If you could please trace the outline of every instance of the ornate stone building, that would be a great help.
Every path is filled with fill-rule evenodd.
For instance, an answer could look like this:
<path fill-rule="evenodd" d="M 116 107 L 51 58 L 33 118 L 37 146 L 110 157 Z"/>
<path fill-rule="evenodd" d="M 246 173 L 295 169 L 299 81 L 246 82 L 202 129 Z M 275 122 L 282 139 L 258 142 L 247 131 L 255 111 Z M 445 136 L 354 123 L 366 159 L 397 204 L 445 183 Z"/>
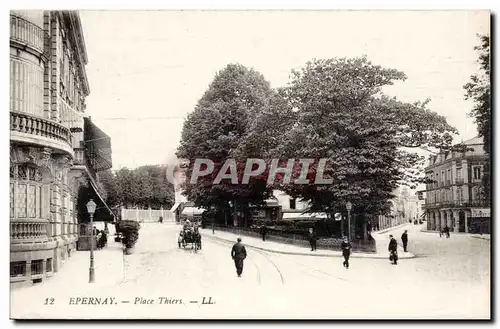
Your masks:
<path fill-rule="evenodd" d="M 84 118 L 85 98 L 90 92 L 85 70 L 87 56 L 78 12 L 46 11 L 13 11 L 10 15 L 10 239 L 10 282 L 36 282 L 56 272 L 75 250 L 79 232 L 78 227 L 77 200 L 79 188 L 83 184 L 95 185 L 95 171 L 100 168 L 95 163 L 100 163 L 102 168 L 110 168 L 110 148 L 109 139 L 98 145 L 85 142 L 84 123 L 92 125 L 89 119 Z M 102 147 L 103 156 L 94 157 L 96 147 Z"/>
<path fill-rule="evenodd" d="M 470 150 L 464 153 L 458 152 L 449 152 L 431 156 L 429 160 L 429 165 L 426 169 L 426 176 L 434 182 L 426 185 L 426 201 L 424 207 L 427 214 L 427 230 L 442 230 L 446 225 L 455 232 L 473 232 L 490 233 L 490 202 L 482 197 L 481 190 L 481 183 L 483 172 L 483 168 L 486 158 L 483 148 L 483 142 L 482 138 L 477 137 L 463 142 Z"/>

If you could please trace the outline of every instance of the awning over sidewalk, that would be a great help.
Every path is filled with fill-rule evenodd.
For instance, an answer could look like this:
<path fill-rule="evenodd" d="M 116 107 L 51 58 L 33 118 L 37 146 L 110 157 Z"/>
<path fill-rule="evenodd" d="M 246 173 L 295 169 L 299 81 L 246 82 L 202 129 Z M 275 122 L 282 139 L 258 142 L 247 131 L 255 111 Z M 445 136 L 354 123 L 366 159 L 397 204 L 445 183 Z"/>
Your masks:
<path fill-rule="evenodd" d="M 97 172 L 113 168 L 112 167 L 111 146 L 111 140 L 109 136 L 92 122 L 90 117 L 84 119 L 84 141 L 89 163 L 93 170 Z"/>
<path fill-rule="evenodd" d="M 194 216 L 203 214 L 206 210 L 202 208 L 192 207 L 185 207 L 182 211 L 182 215 L 190 216 Z"/>
<path fill-rule="evenodd" d="M 98 188 L 96 187 L 98 186 L 97 183 L 91 175 L 88 175 L 90 182 L 90 183 L 92 187 L 99 199 L 112 216 L 113 216 L 116 220 L 115 215 L 108 205 L 106 203 L 104 199 L 99 192 Z"/>
<path fill-rule="evenodd" d="M 314 220 L 327 219 L 328 217 L 326 213 L 301 213 L 295 212 L 291 213 L 285 212 L 284 211 L 282 220 L 291 220 L 289 221 L 298 220 Z"/>
<path fill-rule="evenodd" d="M 174 204 L 170 210 L 171 211 L 173 212 L 177 210 L 177 209 L 181 204 L 182 203 L 178 202 Z"/>

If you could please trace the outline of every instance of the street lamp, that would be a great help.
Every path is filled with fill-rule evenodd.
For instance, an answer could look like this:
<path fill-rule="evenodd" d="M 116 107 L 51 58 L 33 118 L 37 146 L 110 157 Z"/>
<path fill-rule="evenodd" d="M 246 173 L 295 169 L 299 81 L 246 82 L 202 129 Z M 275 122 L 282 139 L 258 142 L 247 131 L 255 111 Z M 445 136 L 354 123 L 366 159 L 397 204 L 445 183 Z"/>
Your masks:
<path fill-rule="evenodd" d="M 90 232 L 91 230 L 90 239 L 90 258 L 89 279 L 89 283 L 93 283 L 95 280 L 94 258 L 94 239 L 93 220 L 93 216 L 95 212 L 96 208 L 96 203 L 91 199 L 87 204 L 87 209 L 90 216 Z"/>
<path fill-rule="evenodd" d="M 346 203 L 346 208 L 348 212 L 348 238 L 350 242 L 351 240 L 351 222 L 350 213 L 352 208 L 352 204 L 349 202 Z"/>

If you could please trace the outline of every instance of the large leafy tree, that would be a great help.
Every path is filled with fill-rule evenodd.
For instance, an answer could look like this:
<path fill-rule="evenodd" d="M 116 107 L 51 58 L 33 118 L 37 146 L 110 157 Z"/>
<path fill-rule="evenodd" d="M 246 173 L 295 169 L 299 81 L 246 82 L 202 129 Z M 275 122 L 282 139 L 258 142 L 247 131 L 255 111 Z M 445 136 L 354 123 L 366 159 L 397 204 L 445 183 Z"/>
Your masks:
<path fill-rule="evenodd" d="M 199 180 L 194 184 L 187 183 L 185 187 L 185 195 L 198 206 L 206 208 L 214 207 L 227 209 L 230 201 L 243 211 L 248 211 L 248 204 L 260 204 L 269 193 L 265 185 L 260 181 L 255 180 L 248 184 L 233 184 L 229 181 L 223 181 L 219 184 L 212 184 L 213 180 L 219 172 L 225 161 L 230 158 L 236 158 L 244 154 L 246 149 L 244 145 L 249 134 L 255 117 L 270 106 L 270 101 L 274 94 L 269 84 L 259 72 L 237 64 L 230 64 L 217 74 L 207 90 L 185 122 L 182 133 L 181 142 L 177 152 L 177 157 L 190 160 L 190 165 L 186 170 L 187 177 L 191 177 L 196 158 L 210 159 L 216 164 L 212 176 Z M 244 166 L 244 162 L 237 162 L 238 169 Z M 253 154 L 260 155 L 257 149 Z"/>
<path fill-rule="evenodd" d="M 166 172 L 166 168 L 152 165 L 147 165 L 131 170 L 127 168 L 123 168 L 117 171 L 114 178 L 117 190 L 117 195 L 118 203 L 128 208 L 133 207 L 160 209 L 160 207 L 168 209 L 174 204 L 174 189 L 172 184 L 167 181 Z"/>
<path fill-rule="evenodd" d="M 445 118 L 427 109 L 427 102 L 408 104 L 386 96 L 382 92 L 382 88 L 407 77 L 401 72 L 376 66 L 364 58 L 342 59 L 315 60 L 306 64 L 302 70 L 294 72 L 294 77 L 286 92 L 286 99 L 297 112 L 297 119 L 284 138 L 284 142 L 273 151 L 280 158 L 328 158 L 324 177 L 334 180 L 332 184 L 318 185 L 313 183 L 318 162 L 313 163 L 310 176 L 312 183 L 304 185 L 282 184 L 281 188 L 293 196 L 312 202 L 312 210 L 321 210 L 329 212 L 344 212 L 346 201 L 352 202 L 356 213 L 378 214 L 387 210 L 387 202 L 392 196 L 392 191 L 400 184 L 414 186 L 426 180 L 422 169 L 426 160 L 414 151 L 418 148 L 446 149 L 451 147 L 452 135 L 456 130 L 447 124 Z M 294 174 L 298 176 L 298 168 Z"/>
<path fill-rule="evenodd" d="M 475 118 L 479 136 L 483 137 L 484 141 L 484 150 L 487 156 L 487 160 L 484 169 L 483 181 L 484 195 L 488 201 L 491 195 L 490 155 L 491 153 L 491 124 L 490 68 L 490 41 L 489 36 L 479 36 L 480 44 L 474 48 L 479 54 L 478 62 L 480 66 L 479 72 L 471 76 L 469 82 L 464 85 L 465 93 L 465 98 L 474 101 L 474 106 L 470 113 L 471 116 Z"/>
<path fill-rule="evenodd" d="M 107 170 L 97 173 L 97 181 L 100 186 L 107 204 L 109 207 L 113 207 L 119 204 L 119 199 L 117 186 L 114 175 L 111 170 Z"/>

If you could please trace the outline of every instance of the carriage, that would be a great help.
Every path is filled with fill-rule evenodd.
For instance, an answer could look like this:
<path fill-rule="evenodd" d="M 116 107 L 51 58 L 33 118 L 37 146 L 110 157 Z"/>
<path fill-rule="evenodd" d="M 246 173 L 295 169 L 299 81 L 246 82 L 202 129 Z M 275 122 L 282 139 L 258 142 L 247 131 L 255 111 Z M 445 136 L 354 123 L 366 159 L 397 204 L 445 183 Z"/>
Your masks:
<path fill-rule="evenodd" d="M 180 233 L 178 239 L 178 247 L 181 248 L 186 248 L 188 244 L 191 244 L 191 248 L 196 252 L 201 249 L 201 235 L 199 232 L 197 227 L 193 229 L 191 228 L 184 228 Z"/>

